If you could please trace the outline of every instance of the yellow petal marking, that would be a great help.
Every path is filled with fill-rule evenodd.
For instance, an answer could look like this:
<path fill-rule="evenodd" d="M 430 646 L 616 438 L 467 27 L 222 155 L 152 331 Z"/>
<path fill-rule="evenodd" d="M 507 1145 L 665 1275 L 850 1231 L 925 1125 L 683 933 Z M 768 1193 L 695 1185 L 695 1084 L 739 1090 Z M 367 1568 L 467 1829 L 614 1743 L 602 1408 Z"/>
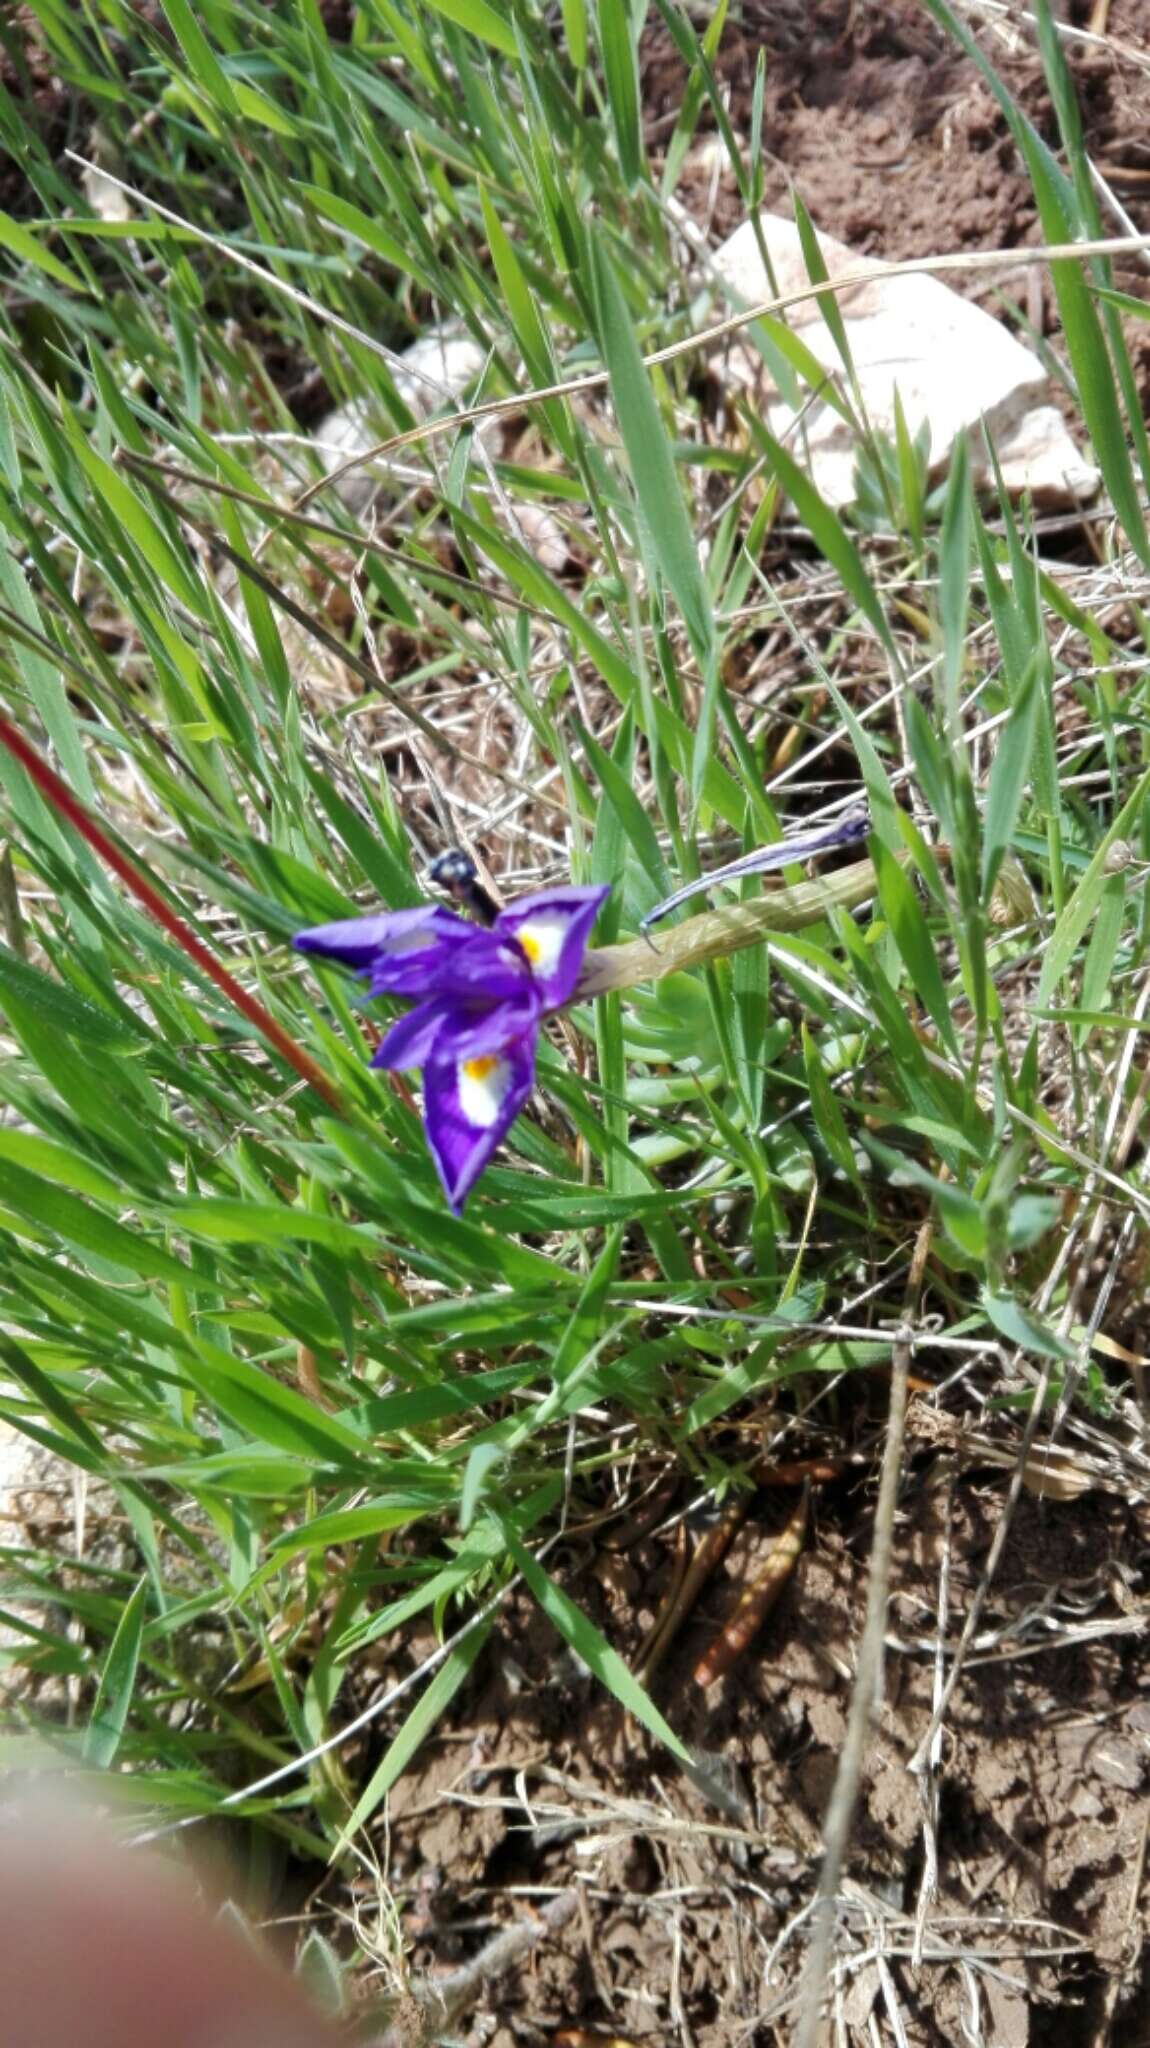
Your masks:
<path fill-rule="evenodd" d="M 464 1059 L 458 1063 L 458 1089 L 460 1109 L 466 1122 L 476 1129 L 488 1129 L 496 1122 L 513 1076 L 509 1062 L 496 1053 Z"/>
<path fill-rule="evenodd" d="M 537 976 L 547 977 L 556 969 L 569 928 L 569 918 L 544 913 L 519 925 L 514 933 L 519 945 Z"/>

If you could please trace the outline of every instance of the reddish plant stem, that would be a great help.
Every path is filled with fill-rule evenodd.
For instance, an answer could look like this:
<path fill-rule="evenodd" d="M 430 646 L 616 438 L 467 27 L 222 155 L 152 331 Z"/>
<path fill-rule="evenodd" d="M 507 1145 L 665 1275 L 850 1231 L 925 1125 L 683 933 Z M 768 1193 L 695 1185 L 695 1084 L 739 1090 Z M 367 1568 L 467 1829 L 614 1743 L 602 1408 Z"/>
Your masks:
<path fill-rule="evenodd" d="M 335 1111 L 342 1109 L 338 1093 L 316 1063 L 300 1048 L 257 999 L 250 995 L 178 916 L 75 797 L 64 781 L 6 717 L 0 714 L 0 743 L 19 761 L 54 810 L 65 818 L 189 957 L 205 972 L 230 1002 L 314 1091 Z"/>

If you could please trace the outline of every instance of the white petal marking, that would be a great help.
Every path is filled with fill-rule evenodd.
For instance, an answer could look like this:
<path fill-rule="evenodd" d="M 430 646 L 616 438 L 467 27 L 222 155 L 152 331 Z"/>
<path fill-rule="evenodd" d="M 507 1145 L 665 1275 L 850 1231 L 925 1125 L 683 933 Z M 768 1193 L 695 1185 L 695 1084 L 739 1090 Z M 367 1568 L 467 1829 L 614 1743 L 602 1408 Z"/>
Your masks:
<path fill-rule="evenodd" d="M 533 973 L 537 978 L 546 979 L 555 972 L 563 946 L 570 927 L 570 918 L 552 914 L 542 914 L 525 920 L 516 927 L 515 936 L 520 946 L 526 954 Z"/>
<path fill-rule="evenodd" d="M 457 1065 L 457 1081 L 460 1110 L 465 1121 L 475 1129 L 488 1130 L 496 1121 L 505 1099 L 512 1079 L 511 1063 L 497 1055 L 485 1055 L 461 1060 Z"/>

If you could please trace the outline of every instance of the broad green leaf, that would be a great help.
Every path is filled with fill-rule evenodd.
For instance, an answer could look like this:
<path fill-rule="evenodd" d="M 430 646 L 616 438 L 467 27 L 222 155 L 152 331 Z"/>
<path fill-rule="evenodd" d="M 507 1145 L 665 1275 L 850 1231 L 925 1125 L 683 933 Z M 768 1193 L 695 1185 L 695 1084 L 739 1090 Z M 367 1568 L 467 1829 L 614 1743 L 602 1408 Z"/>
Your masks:
<path fill-rule="evenodd" d="M 946 1230 L 964 1252 L 978 1260 L 985 1259 L 987 1244 L 987 1224 L 983 1206 L 951 1182 L 936 1178 L 915 1160 L 882 1144 L 867 1133 L 862 1140 L 890 1171 L 930 1194 L 935 1202 Z"/>
<path fill-rule="evenodd" d="M 982 1301 L 990 1320 L 1001 1335 L 1021 1349 L 1043 1356 L 1066 1360 L 1074 1357 L 1074 1348 L 1013 1298 L 997 1294 L 987 1288 L 982 1291 Z"/>

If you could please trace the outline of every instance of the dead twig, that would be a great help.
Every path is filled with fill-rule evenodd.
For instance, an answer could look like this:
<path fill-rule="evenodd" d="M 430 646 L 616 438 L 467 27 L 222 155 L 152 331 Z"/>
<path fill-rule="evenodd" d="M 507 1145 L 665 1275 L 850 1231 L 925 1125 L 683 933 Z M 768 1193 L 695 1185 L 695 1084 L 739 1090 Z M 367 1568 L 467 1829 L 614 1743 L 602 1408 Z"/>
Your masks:
<path fill-rule="evenodd" d="M 908 1274 L 904 1332 L 893 1348 L 889 1415 L 876 1510 L 865 1618 L 846 1733 L 824 1825 L 824 1855 L 815 1902 L 813 1935 L 805 1976 L 804 1997 L 794 2048 L 814 2048 L 819 2034 L 823 1999 L 829 1972 L 836 1903 L 860 1784 L 868 1735 L 881 1693 L 886 1621 L 893 1550 L 894 1513 L 902 1456 L 911 1354 L 910 1325 L 917 1307 L 933 1230 L 933 1219 L 928 1217 L 919 1230 Z"/>
<path fill-rule="evenodd" d="M 442 1978 L 413 1985 L 403 2008 L 371 2048 L 424 2048 L 439 2037 L 464 2011 L 477 2002 L 488 1985 L 571 1922 L 578 1908 L 578 1893 L 573 1889 L 559 1893 L 535 1916 L 517 1921 L 494 1936 L 471 1960 Z"/>

